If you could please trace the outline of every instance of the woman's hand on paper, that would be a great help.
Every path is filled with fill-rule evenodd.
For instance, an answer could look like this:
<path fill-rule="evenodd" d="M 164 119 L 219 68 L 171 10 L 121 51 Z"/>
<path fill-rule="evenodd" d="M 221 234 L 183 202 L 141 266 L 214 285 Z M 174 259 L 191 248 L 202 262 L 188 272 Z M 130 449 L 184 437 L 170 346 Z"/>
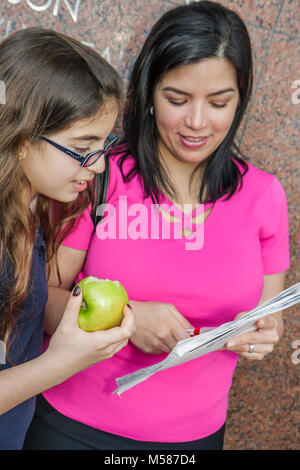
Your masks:
<path fill-rule="evenodd" d="M 276 312 L 278 313 L 271 314 L 257 321 L 256 325 L 257 329 L 254 331 L 246 332 L 233 338 L 226 344 L 224 349 L 235 352 L 247 359 L 252 360 L 260 360 L 273 351 L 274 347 L 279 341 L 283 333 L 283 321 L 281 312 Z M 240 317 L 247 312 L 241 312 L 236 318 Z"/>
<path fill-rule="evenodd" d="M 146 302 L 130 301 L 135 316 L 136 332 L 131 336 L 130 340 L 137 348 L 149 354 L 155 354 L 168 353 L 174 348 L 178 341 L 189 338 L 190 336 L 185 329 L 193 327 L 185 317 L 181 315 L 174 305 L 166 303 L 154 302 Z"/>

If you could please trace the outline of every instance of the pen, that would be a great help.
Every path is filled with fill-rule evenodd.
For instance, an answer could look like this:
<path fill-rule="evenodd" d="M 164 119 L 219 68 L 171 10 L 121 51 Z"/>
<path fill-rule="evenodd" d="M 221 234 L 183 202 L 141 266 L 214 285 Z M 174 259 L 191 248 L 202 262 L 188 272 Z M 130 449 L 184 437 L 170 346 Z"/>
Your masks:
<path fill-rule="evenodd" d="M 215 329 L 215 327 L 200 327 L 196 328 L 187 328 L 186 330 L 189 335 L 190 333 L 190 336 L 195 336 L 209 331 Z"/>
<path fill-rule="evenodd" d="M 188 328 L 187 330 L 186 328 L 187 333 L 191 336 L 196 336 L 196 335 L 200 334 L 200 332 L 201 328 Z"/>

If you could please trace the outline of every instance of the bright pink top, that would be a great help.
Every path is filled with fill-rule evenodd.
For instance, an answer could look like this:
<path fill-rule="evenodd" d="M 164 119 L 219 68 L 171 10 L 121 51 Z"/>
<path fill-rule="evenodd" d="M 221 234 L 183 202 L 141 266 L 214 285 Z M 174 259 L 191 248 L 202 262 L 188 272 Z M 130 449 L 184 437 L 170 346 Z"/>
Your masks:
<path fill-rule="evenodd" d="M 131 300 L 172 303 L 194 326 L 217 326 L 233 319 L 241 311 L 248 311 L 256 306 L 262 294 L 264 274 L 279 273 L 289 268 L 289 238 L 287 204 L 284 190 L 276 177 L 250 165 L 241 190 L 226 202 L 223 198 L 217 201 L 206 221 L 198 228 L 193 249 L 187 245 L 188 240 L 179 235 L 181 230 L 176 230 L 168 236 L 169 223 L 152 209 L 150 197 L 144 200 L 139 178 L 135 178 L 124 184 L 115 156 L 111 160 L 108 198 L 110 216 L 103 220 L 92 239 L 85 266 L 79 277 L 94 276 L 120 281 L 125 287 Z M 179 366 L 158 373 L 119 396 L 112 392 L 118 387 L 114 379 L 162 360 L 166 355 L 151 355 L 142 352 L 130 343 L 114 356 L 78 374 L 44 393 L 45 398 L 60 412 L 69 417 L 96 428 L 133 439 L 146 441 L 179 442 L 199 439 L 217 431 L 225 423 L 229 391 L 238 355 L 228 351 L 217 351 Z M 87 250 L 93 226 L 87 209 L 74 232 L 63 244 L 76 249 Z M 173 204 L 164 197 L 165 209 Z M 182 213 L 176 208 L 174 215 L 179 219 Z M 186 217 L 184 224 L 194 228 Z M 127 161 L 125 173 L 133 161 Z"/>

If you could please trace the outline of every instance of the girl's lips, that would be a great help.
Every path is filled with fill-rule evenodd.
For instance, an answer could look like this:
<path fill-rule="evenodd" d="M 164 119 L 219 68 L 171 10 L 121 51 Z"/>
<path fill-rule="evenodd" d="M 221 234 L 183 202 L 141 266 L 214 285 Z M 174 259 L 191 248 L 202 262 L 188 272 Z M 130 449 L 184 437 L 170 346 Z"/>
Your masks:
<path fill-rule="evenodd" d="M 197 137 L 197 138 L 190 136 L 184 136 L 179 134 L 179 137 L 181 142 L 184 146 L 189 148 L 192 149 L 198 149 L 202 147 L 206 144 L 209 139 L 209 136 L 203 137 Z"/>
<path fill-rule="evenodd" d="M 72 184 L 74 188 L 77 192 L 81 192 L 85 190 L 87 187 L 87 181 L 82 182 L 84 183 L 75 182 L 77 181 L 72 181 Z"/>

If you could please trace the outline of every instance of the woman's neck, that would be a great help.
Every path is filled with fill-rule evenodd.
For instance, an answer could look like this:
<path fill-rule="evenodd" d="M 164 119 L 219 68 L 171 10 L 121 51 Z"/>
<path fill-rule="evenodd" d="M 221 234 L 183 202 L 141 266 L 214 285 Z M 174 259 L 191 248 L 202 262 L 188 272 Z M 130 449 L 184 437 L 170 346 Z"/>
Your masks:
<path fill-rule="evenodd" d="M 183 162 L 173 157 L 169 158 L 165 155 L 160 154 L 160 161 L 170 181 L 176 192 L 175 200 L 171 195 L 172 202 L 176 203 L 180 205 L 187 204 L 199 204 L 199 195 L 202 178 L 200 177 L 203 173 L 203 168 L 199 168 L 196 174 L 192 177 L 193 172 L 199 164 Z"/>

